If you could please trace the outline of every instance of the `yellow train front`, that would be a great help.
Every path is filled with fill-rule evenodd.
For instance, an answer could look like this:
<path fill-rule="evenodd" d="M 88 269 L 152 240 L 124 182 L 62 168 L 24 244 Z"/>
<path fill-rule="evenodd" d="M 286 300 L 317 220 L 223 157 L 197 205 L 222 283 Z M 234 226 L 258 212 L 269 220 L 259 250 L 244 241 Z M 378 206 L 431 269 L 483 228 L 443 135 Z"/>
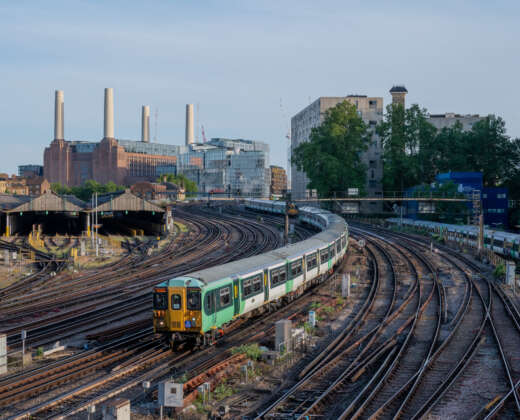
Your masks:
<path fill-rule="evenodd" d="M 197 344 L 201 344 L 203 337 L 203 330 L 201 304 L 202 300 L 201 295 L 201 291 L 202 283 L 195 279 L 186 277 L 179 277 L 159 284 L 155 287 L 153 293 L 153 320 L 154 332 L 162 334 L 165 339 L 169 342 L 172 347 L 174 343 L 188 341 L 192 341 Z"/>

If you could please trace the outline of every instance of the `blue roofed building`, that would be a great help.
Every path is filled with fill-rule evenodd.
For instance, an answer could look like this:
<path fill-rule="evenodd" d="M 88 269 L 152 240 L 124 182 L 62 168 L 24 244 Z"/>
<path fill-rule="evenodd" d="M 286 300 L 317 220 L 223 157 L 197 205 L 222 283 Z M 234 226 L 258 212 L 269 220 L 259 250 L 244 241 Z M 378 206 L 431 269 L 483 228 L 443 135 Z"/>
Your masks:
<path fill-rule="evenodd" d="M 434 191 L 444 185 L 452 183 L 456 186 L 457 192 L 465 195 L 468 199 L 472 199 L 472 195 L 475 190 L 480 192 L 482 208 L 484 216 L 484 224 L 491 227 L 499 227 L 506 228 L 508 225 L 508 193 L 507 188 L 493 187 L 484 187 L 483 182 L 483 177 L 481 172 L 449 172 L 436 175 L 436 182 L 431 185 L 431 190 Z M 429 217 L 428 213 L 433 213 L 433 210 L 427 211 L 420 211 L 426 206 L 421 206 L 421 201 L 409 201 L 406 206 L 407 217 L 415 219 L 419 218 L 428 219 Z M 406 195 L 410 197 L 425 189 L 421 186 L 416 186 L 407 190 Z M 470 215 L 473 204 L 470 200 L 467 204 Z"/>

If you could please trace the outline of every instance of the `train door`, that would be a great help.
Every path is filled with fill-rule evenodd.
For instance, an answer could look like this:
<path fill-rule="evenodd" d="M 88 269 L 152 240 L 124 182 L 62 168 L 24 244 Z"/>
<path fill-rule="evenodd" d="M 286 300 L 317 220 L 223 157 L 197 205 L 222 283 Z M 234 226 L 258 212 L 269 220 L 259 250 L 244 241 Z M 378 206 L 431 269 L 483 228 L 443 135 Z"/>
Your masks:
<path fill-rule="evenodd" d="M 233 289 L 234 309 L 234 314 L 235 316 L 239 314 L 240 314 L 240 281 L 238 277 L 237 278 L 233 278 Z"/>
<path fill-rule="evenodd" d="M 265 269 L 264 272 L 263 276 L 264 278 L 264 302 L 267 302 L 269 299 L 269 292 L 268 269 Z"/>

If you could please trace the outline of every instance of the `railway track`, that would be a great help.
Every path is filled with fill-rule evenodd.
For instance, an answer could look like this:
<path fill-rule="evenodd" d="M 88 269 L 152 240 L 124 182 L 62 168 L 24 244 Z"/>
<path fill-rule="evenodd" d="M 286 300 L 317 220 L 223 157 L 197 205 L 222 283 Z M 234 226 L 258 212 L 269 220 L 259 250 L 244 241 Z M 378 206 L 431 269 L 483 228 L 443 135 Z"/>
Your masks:
<path fill-rule="evenodd" d="M 134 364 L 129 352 L 147 345 L 145 340 L 152 340 L 152 331 L 148 326 L 142 333 L 140 344 L 134 344 L 126 338 L 121 338 L 119 343 L 124 344 L 124 350 L 112 350 L 108 355 L 105 347 L 95 351 L 94 355 L 86 351 L 84 359 L 65 360 L 50 369 L 57 369 L 56 374 L 47 381 L 40 377 L 37 372 L 28 371 L 15 378 L 11 377 L 8 383 L 0 382 L 0 390 L 10 388 L 9 394 L 4 397 L 0 393 L 0 405 L 4 405 L 8 411 L 3 412 L 7 415 L 14 412 L 11 404 L 37 392 L 55 392 L 56 388 L 84 375 L 88 377 L 94 375 L 95 379 L 48 401 L 44 406 L 38 405 L 30 409 L 44 416 L 53 415 L 54 405 L 60 405 L 59 411 L 66 411 L 81 405 L 73 396 L 87 393 L 85 398 L 92 399 L 97 395 L 128 386 L 128 382 L 134 381 L 141 377 L 143 368 L 163 361 L 168 367 L 172 361 L 170 352 L 163 348 L 154 350 L 144 349 L 133 356 L 136 360 Z M 140 285 L 127 285 L 125 292 L 135 300 L 128 303 L 128 309 L 124 311 L 125 299 L 120 296 L 118 300 L 119 307 L 106 306 L 107 310 L 113 310 L 113 315 L 120 317 L 132 309 L 150 312 L 149 292 L 143 289 L 157 283 L 162 276 L 170 276 L 193 270 L 196 267 L 226 262 L 233 259 L 251 255 L 279 245 L 279 235 L 274 233 L 276 229 L 266 229 L 266 225 L 251 222 L 242 218 L 226 217 L 225 228 L 217 228 L 218 223 L 211 221 L 206 248 L 200 245 L 200 237 L 193 238 L 192 245 L 184 248 L 191 258 L 177 257 L 177 265 L 160 266 L 156 260 L 151 266 L 148 259 L 144 261 L 151 270 L 151 278 L 147 279 L 140 269 Z M 91 328 L 98 318 L 101 324 L 111 318 L 112 313 L 108 313 L 95 307 L 90 314 L 82 312 L 75 315 Z M 40 327 L 44 336 L 53 335 L 66 325 L 74 325 L 75 320 L 69 316 Z M 116 362 L 118 369 L 108 375 L 96 377 L 103 370 Z M 200 223 L 198 218 L 190 214 L 185 217 L 184 223 Z M 225 252 L 221 245 L 224 240 L 234 247 L 232 252 Z M 23 406 L 27 406 L 27 401 L 23 401 L 14 406 L 22 409 L 15 416 L 24 415 Z M 130 328 L 125 332 L 133 337 L 140 332 Z M 142 290 L 142 297 L 135 294 Z M 134 327 L 138 329 L 140 324 L 136 322 Z M 95 394 L 89 394 L 90 390 L 96 390 Z M 39 331 L 33 330 L 34 335 Z"/>
<path fill-rule="evenodd" d="M 517 352 L 520 336 L 520 314 L 514 305 L 497 284 L 484 278 L 480 274 L 482 268 L 466 257 L 458 254 L 454 256 L 449 248 L 441 247 L 440 258 L 449 263 L 464 279 L 467 285 L 462 303 L 451 320 L 445 323 L 446 331 L 436 350 L 428 360 L 422 372 L 416 372 L 411 379 L 418 385 L 408 395 L 397 413 L 392 414 L 394 419 L 398 417 L 418 419 L 431 414 L 442 417 L 465 418 L 490 418 L 500 413 L 500 418 L 517 418 L 520 412 L 518 405 L 518 396 L 515 397 L 519 378 Z M 420 248 L 426 253 L 429 248 L 429 242 L 423 239 L 385 232 L 386 235 Z M 400 388 L 393 396 L 403 392 Z"/>

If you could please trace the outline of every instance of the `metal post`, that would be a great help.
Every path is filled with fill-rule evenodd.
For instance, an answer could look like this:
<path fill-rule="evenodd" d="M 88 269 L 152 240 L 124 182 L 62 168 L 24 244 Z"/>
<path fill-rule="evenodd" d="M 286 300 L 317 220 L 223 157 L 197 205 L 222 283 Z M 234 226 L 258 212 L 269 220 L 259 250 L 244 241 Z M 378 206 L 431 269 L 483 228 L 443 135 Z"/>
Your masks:
<path fill-rule="evenodd" d="M 95 237 L 96 257 L 100 256 L 99 255 L 98 233 L 98 214 L 97 210 L 98 202 L 98 194 L 96 191 L 95 196 L 95 224 L 96 222 L 95 229 Z"/>
<path fill-rule="evenodd" d="M 286 208 L 285 219 L 284 236 L 285 240 L 285 244 L 288 244 L 289 240 L 289 216 Z"/>
<path fill-rule="evenodd" d="M 164 408 L 162 404 L 160 407 L 160 420 L 163 420 L 163 408 Z"/>
<path fill-rule="evenodd" d="M 27 332 L 26 330 L 22 330 L 21 332 L 22 346 L 22 370 L 24 367 L 25 345 L 26 335 L 27 337 Z"/>

